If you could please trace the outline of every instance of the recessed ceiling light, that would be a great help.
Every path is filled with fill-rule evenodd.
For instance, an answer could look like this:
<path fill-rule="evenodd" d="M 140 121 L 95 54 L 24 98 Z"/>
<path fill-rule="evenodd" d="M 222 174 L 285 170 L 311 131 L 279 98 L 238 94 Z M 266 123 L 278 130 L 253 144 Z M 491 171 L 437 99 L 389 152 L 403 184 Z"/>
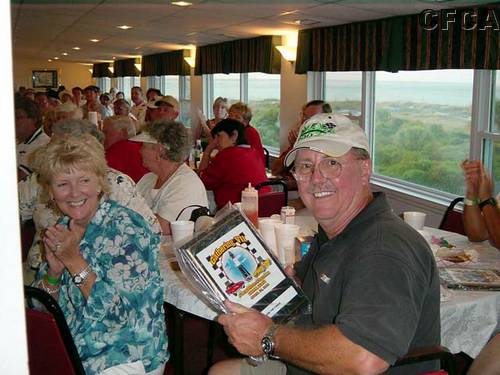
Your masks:
<path fill-rule="evenodd" d="M 62 53 L 63 56 L 67 56 L 69 54 L 65 52 Z"/>
<path fill-rule="evenodd" d="M 52 59 L 57 60 L 59 59 L 59 57 L 55 57 Z"/>
<path fill-rule="evenodd" d="M 48 62 L 52 62 L 52 59 L 48 59 Z"/>
<path fill-rule="evenodd" d="M 100 41 L 99 39 L 90 39 L 90 41 L 96 43 Z"/>
<path fill-rule="evenodd" d="M 80 50 L 80 47 L 76 46 L 72 48 L 74 49 L 72 50 Z"/>
<path fill-rule="evenodd" d="M 187 34 L 185 35 L 187 36 L 193 36 L 198 34 L 198 32 L 191 32 Z"/>
<path fill-rule="evenodd" d="M 184 7 L 191 6 L 192 4 L 191 2 L 181 1 L 172 1 L 171 4 L 177 6 Z"/>
<path fill-rule="evenodd" d="M 132 26 L 126 25 L 120 25 L 116 27 L 119 28 L 123 30 L 127 30 L 132 28 Z"/>
<path fill-rule="evenodd" d="M 111 58 L 114 60 L 117 58 L 114 56 Z"/>

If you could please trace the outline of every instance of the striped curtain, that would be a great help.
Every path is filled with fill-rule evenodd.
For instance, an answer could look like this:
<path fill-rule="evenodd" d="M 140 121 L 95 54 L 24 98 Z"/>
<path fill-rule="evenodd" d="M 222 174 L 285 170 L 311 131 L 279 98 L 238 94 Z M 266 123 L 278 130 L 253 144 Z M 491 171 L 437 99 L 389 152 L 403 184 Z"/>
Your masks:
<path fill-rule="evenodd" d="M 94 63 L 93 66 L 92 73 L 92 77 L 97 78 L 107 77 L 111 77 L 113 76 L 110 70 L 108 69 L 110 65 L 110 63 Z"/>
<path fill-rule="evenodd" d="M 500 10 L 491 8 L 466 8 L 453 11 L 449 10 L 434 13 L 430 23 L 426 26 L 421 16 L 415 15 L 406 17 L 403 31 L 405 48 L 404 53 L 404 65 L 401 69 L 412 70 L 445 69 L 500 69 L 500 58 L 499 54 L 500 46 Z"/>
<path fill-rule="evenodd" d="M 215 44 L 199 47 L 197 52 L 195 75 L 222 73 L 240 73 L 259 72 L 271 74 L 279 74 L 281 66 L 281 56 L 275 46 L 280 44 L 281 36 L 263 36 L 255 38 L 245 39 Z"/>
<path fill-rule="evenodd" d="M 181 75 L 183 76 L 190 75 L 190 67 L 184 59 L 184 50 L 176 50 L 178 51 L 167 52 L 153 55 L 143 56 L 142 61 L 142 67 L 141 76 Z"/>
<path fill-rule="evenodd" d="M 114 76 L 117 77 L 127 77 L 138 76 L 140 75 L 140 71 L 136 68 L 135 64 L 140 62 L 140 60 L 135 58 L 129 58 L 131 59 L 127 59 L 114 61 Z"/>
<path fill-rule="evenodd" d="M 297 59 L 295 69 L 296 74 L 303 74 L 309 71 L 370 71 L 383 70 L 393 72 L 400 70 L 457 69 L 500 69 L 499 49 L 500 45 L 499 33 L 500 11 L 493 5 L 484 7 L 449 10 L 432 13 L 432 17 L 427 18 L 429 24 L 425 24 L 423 14 L 412 15 L 337 26 L 303 30 L 299 32 Z M 450 22 L 451 17 L 455 22 Z"/>

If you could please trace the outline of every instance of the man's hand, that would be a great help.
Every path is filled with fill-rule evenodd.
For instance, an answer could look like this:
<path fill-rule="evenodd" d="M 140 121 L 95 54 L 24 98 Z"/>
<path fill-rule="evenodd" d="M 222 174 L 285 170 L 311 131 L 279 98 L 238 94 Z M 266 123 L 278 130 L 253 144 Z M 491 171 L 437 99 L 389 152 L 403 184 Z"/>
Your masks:
<path fill-rule="evenodd" d="M 223 326 L 231 344 L 241 353 L 245 355 L 258 356 L 262 355 L 261 341 L 269 327 L 273 324 L 272 320 L 263 314 L 253 309 L 249 309 L 239 304 L 226 300 L 225 305 L 230 312 L 229 314 L 223 314 L 218 317 L 218 322 Z"/>

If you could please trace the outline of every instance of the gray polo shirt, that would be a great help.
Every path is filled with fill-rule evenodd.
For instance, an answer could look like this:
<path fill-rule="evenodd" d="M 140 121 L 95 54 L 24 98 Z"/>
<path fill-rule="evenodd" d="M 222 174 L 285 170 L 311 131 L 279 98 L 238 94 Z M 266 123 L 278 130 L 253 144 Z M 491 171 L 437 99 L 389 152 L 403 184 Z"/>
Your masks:
<path fill-rule="evenodd" d="M 346 337 L 391 364 L 414 348 L 440 344 L 440 298 L 438 273 L 433 255 L 426 240 L 393 213 L 382 193 L 376 193 L 373 201 L 349 223 L 342 233 L 329 241 L 322 229 L 315 239 L 307 256 L 296 267 L 298 276 L 303 280 L 303 289 L 312 302 L 312 313 L 298 318 L 297 324 L 311 324 L 316 325 L 335 324 Z M 385 374 L 414 374 L 435 369 L 435 363 L 390 369 Z M 302 374 L 309 373 L 288 364 L 288 374 Z"/>

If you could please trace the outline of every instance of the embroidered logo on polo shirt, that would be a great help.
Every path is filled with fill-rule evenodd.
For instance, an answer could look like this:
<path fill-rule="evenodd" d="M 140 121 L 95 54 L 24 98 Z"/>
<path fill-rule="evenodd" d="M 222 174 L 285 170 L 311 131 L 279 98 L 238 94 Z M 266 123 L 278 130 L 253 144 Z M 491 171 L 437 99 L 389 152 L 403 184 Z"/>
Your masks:
<path fill-rule="evenodd" d="M 329 284 L 329 283 L 331 280 L 331 278 L 327 276 L 327 275 L 323 273 L 324 274 L 321 274 L 320 278 L 325 284 Z"/>

